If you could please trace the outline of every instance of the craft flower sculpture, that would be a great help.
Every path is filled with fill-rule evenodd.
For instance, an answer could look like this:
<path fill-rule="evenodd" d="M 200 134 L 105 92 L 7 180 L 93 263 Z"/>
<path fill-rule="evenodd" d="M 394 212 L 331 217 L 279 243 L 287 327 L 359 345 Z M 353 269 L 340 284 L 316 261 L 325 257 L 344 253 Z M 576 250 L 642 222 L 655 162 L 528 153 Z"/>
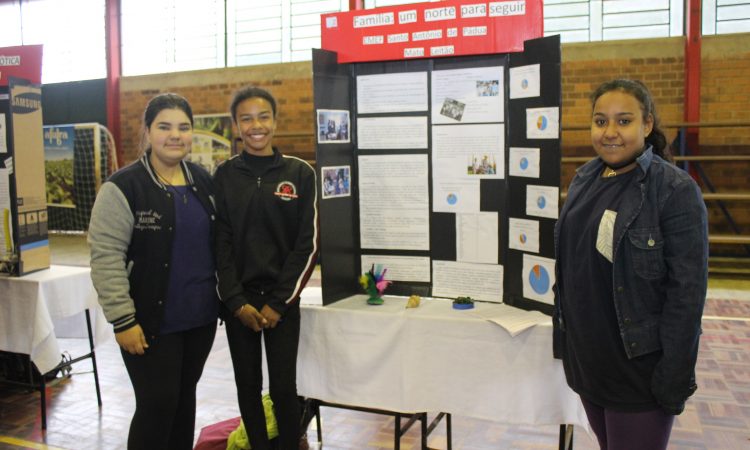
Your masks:
<path fill-rule="evenodd" d="M 373 305 L 381 305 L 384 301 L 382 297 L 385 290 L 392 282 L 385 279 L 385 275 L 388 269 L 383 268 L 379 265 L 373 265 L 369 271 L 361 276 L 359 281 L 364 290 L 369 296 L 367 303 Z"/>

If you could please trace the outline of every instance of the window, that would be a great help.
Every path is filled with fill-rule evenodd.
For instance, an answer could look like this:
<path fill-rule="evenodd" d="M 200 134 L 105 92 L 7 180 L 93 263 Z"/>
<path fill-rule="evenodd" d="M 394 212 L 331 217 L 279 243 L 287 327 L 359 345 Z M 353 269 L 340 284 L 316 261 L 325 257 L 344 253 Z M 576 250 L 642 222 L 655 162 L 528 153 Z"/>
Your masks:
<path fill-rule="evenodd" d="M 734 0 L 702 0 L 702 33 L 706 35 L 750 32 L 750 1 Z"/>
<path fill-rule="evenodd" d="M 26 0 L 0 3 L 0 14 L 3 18 L 3 25 L 0 29 L 0 46 L 43 45 L 42 83 L 49 83 L 102 78 L 106 78 L 106 69 L 104 7 L 104 0 L 68 0 L 64 2 L 45 0 Z"/>
<path fill-rule="evenodd" d="M 683 35 L 684 0 L 544 0 L 544 23 L 545 35 L 560 34 L 562 42 L 583 42 L 609 40 L 666 37 Z"/>
<path fill-rule="evenodd" d="M 348 10 L 348 0 L 265 0 L 260 7 L 257 3 L 238 0 L 227 0 L 228 22 L 228 66 L 235 66 L 305 60 L 311 59 L 311 48 L 320 48 L 320 18 L 321 14 Z"/>
<path fill-rule="evenodd" d="M 122 70 L 124 76 L 182 71 L 221 67 L 225 67 L 224 34 L 224 0 L 123 0 L 121 4 L 121 24 Z"/>

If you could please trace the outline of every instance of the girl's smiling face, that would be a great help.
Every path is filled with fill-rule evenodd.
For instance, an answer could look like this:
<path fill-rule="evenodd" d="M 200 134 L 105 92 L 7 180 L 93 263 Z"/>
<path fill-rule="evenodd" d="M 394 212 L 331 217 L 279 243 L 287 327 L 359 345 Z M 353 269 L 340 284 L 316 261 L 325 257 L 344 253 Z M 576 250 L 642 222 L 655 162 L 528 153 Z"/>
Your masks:
<path fill-rule="evenodd" d="M 644 119 L 641 105 L 635 97 L 623 91 L 614 90 L 601 95 L 595 102 L 592 115 L 591 132 L 592 144 L 597 154 L 608 166 L 615 168 L 628 164 L 637 158 L 645 147 L 645 139 L 651 132 L 654 120 L 650 114 Z"/>

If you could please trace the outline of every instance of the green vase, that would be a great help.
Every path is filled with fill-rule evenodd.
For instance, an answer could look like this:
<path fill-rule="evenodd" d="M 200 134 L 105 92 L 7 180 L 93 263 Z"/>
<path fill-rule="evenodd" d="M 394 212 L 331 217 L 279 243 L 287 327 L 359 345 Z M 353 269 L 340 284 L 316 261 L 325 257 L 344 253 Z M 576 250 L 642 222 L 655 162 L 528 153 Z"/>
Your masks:
<path fill-rule="evenodd" d="M 367 303 L 371 305 L 382 305 L 384 302 L 383 298 L 378 296 L 373 296 L 368 298 Z"/>

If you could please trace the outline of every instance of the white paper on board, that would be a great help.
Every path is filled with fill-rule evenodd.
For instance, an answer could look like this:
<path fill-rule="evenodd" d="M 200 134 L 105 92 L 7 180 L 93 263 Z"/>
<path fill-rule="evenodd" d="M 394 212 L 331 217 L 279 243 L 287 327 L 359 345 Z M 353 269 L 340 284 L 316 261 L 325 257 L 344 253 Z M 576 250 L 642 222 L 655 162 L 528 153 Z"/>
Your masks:
<path fill-rule="evenodd" d="M 7 131 L 6 133 L 7 126 L 6 117 L 4 113 L 0 113 L 0 153 L 8 153 L 7 136 Z"/>
<path fill-rule="evenodd" d="M 527 148 L 511 147 L 509 150 L 509 165 L 508 170 L 509 176 L 515 176 L 533 178 L 539 178 L 540 174 L 540 148 Z"/>
<path fill-rule="evenodd" d="M 526 195 L 526 215 L 557 219 L 558 217 L 559 191 L 559 187 L 532 185 L 528 185 Z"/>
<path fill-rule="evenodd" d="M 509 68 L 509 76 L 510 80 L 509 85 L 509 93 L 510 99 L 537 97 L 540 95 L 540 63 L 531 65 Z"/>
<path fill-rule="evenodd" d="M 456 239 L 457 261 L 466 262 L 490 264 L 498 264 L 499 214 L 494 212 L 482 212 L 473 214 L 456 214 Z"/>
<path fill-rule="evenodd" d="M 428 125 L 426 116 L 407 116 L 405 117 L 388 117 L 368 118 L 358 117 L 357 122 L 357 144 L 359 149 L 428 149 Z"/>
<path fill-rule="evenodd" d="M 559 135 L 559 108 L 555 107 L 549 107 L 547 108 L 535 108 L 526 110 L 526 123 L 527 131 L 526 135 L 527 139 L 558 139 Z"/>
<path fill-rule="evenodd" d="M 358 159 L 360 232 L 360 248 L 365 249 L 378 249 L 429 250 L 429 216 L 428 171 L 427 155 L 360 155 Z"/>
<path fill-rule="evenodd" d="M 435 297 L 442 297 L 455 298 L 461 296 L 468 296 L 474 299 L 501 303 L 503 296 L 503 265 L 482 264 L 447 261 L 433 260 L 432 264 L 433 272 L 433 285 L 432 292 Z"/>
<path fill-rule="evenodd" d="M 479 213 L 480 179 L 486 178 L 497 179 L 504 178 L 504 124 L 471 124 L 473 125 L 437 126 L 432 127 L 433 212 Z"/>
<path fill-rule="evenodd" d="M 427 72 L 411 72 L 403 73 L 364 75 L 356 77 L 357 89 L 357 114 L 386 113 L 420 111 L 428 111 Z"/>
<path fill-rule="evenodd" d="M 541 257 L 523 254 L 523 269 L 521 274 L 523 287 L 523 297 L 549 304 L 554 304 L 554 296 L 553 287 L 555 283 L 555 271 L 554 273 L 555 260 Z"/>
<path fill-rule="evenodd" d="M 386 279 L 393 281 L 400 281 L 419 282 L 430 283 L 430 257 L 405 256 L 387 255 L 361 254 L 361 267 L 363 273 L 367 271 L 374 265 L 380 265 L 387 269 Z"/>
<path fill-rule="evenodd" d="M 508 243 L 509 248 L 526 252 L 539 253 L 539 222 L 535 220 L 531 220 L 515 218 L 509 218 L 509 222 L 508 226 L 509 230 Z"/>
<path fill-rule="evenodd" d="M 431 73 L 432 87 L 432 124 L 443 124 L 504 122 L 504 66 L 491 67 L 472 68 L 448 70 L 436 70 Z"/>

